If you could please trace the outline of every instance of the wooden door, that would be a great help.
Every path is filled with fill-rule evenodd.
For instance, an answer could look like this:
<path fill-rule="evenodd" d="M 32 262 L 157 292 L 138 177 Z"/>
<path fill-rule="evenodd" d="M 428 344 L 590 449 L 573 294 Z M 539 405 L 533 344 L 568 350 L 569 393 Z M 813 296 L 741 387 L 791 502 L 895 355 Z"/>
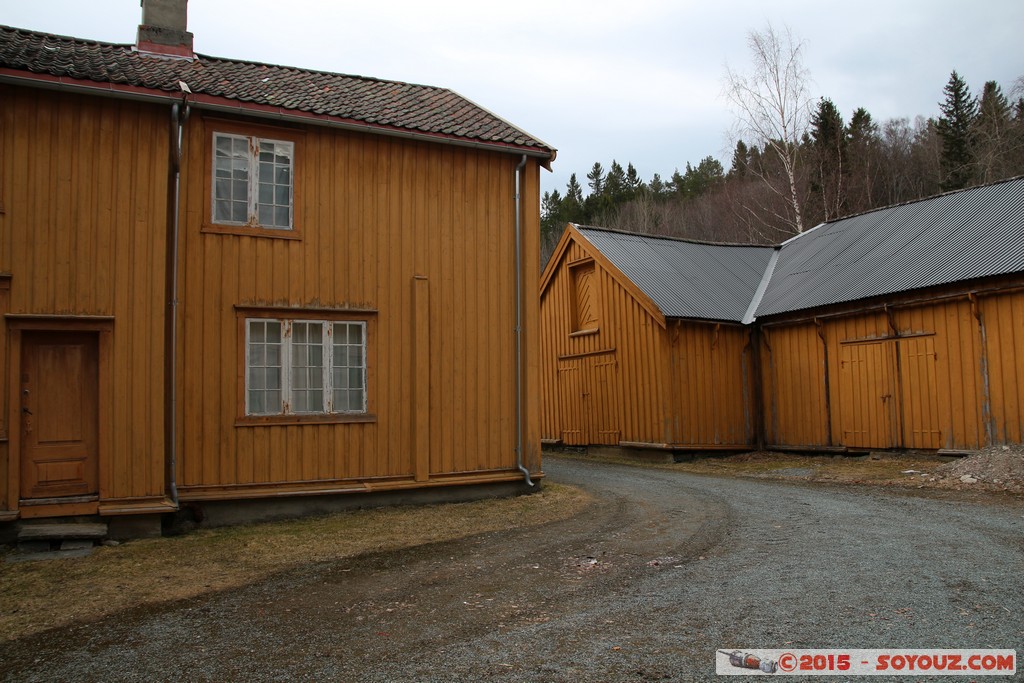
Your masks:
<path fill-rule="evenodd" d="M 588 416 L 586 422 L 589 429 L 587 440 L 588 444 L 618 445 L 620 436 L 619 413 L 618 409 L 619 397 L 614 389 L 616 385 L 615 379 L 616 361 L 613 354 L 602 354 L 586 358 L 584 377 L 585 387 L 584 405 Z"/>
<path fill-rule="evenodd" d="M 97 494 L 98 489 L 98 337 L 94 332 L 27 332 L 22 335 L 21 381 L 21 498 L 26 499 L 46 499 Z"/>
<path fill-rule="evenodd" d="M 899 446 L 899 415 L 894 346 L 891 341 L 845 344 L 841 345 L 840 364 L 840 421 L 844 446 L 856 448 L 891 448 Z"/>
<path fill-rule="evenodd" d="M 903 442 L 904 448 L 937 449 L 941 447 L 941 432 L 939 426 L 936 373 L 937 358 L 934 348 L 934 337 L 928 336 L 903 339 L 899 340 Z"/>
<path fill-rule="evenodd" d="M 582 384 L 579 359 L 559 360 L 558 369 L 558 376 L 559 406 L 561 421 L 561 437 L 564 445 L 586 445 L 587 434 L 589 430 L 585 423 L 587 412 L 584 408 L 584 390 Z"/>

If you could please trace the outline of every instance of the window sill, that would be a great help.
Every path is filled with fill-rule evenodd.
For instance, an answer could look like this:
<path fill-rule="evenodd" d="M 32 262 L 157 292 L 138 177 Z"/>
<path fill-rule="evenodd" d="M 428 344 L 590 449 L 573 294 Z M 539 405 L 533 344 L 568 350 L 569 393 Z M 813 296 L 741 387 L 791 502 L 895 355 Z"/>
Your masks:
<path fill-rule="evenodd" d="M 271 238 L 290 240 L 302 240 L 302 235 L 295 229 L 274 229 L 243 225 L 228 225 L 204 223 L 201 228 L 202 233 Z"/>
<path fill-rule="evenodd" d="M 570 333 L 570 338 L 581 337 L 598 334 L 599 332 L 599 328 L 594 328 L 592 329 L 581 330 L 574 332 Z"/>
<path fill-rule="evenodd" d="M 253 427 L 283 425 L 324 424 L 376 423 L 377 419 L 376 414 L 362 413 L 354 414 L 339 413 L 335 414 L 278 415 L 246 416 L 237 418 L 234 427 Z"/>

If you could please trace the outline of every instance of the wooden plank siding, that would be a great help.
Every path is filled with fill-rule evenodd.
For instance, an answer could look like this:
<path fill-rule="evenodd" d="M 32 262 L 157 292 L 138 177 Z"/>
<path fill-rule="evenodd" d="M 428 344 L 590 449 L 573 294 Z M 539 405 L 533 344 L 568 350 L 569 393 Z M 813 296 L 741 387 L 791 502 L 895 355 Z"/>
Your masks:
<path fill-rule="evenodd" d="M 893 299 L 889 307 L 845 313 L 838 309 L 817 321 L 772 322 L 763 327 L 762 362 L 767 441 L 774 447 L 813 447 L 892 448 L 970 450 L 993 444 L 1020 442 L 1024 436 L 1024 300 L 1024 292 L 1018 288 L 1002 293 L 996 290 L 952 295 L 937 290 L 931 302 L 928 293 Z"/>
<path fill-rule="evenodd" d="M 694 447 L 709 446 L 751 446 L 754 438 L 754 412 L 752 402 L 752 369 L 750 359 L 750 330 L 740 325 L 673 321 L 669 328 L 668 381 L 673 397 L 668 443 Z"/>
<path fill-rule="evenodd" d="M 185 144 L 180 276 L 183 296 L 180 324 L 180 488 L 183 500 L 233 490 L 300 489 L 346 482 L 384 488 L 454 474 L 513 477 L 515 462 L 515 168 L 520 159 L 514 155 L 315 127 L 280 127 L 194 115 Z M 314 319 L 322 315 L 352 315 L 367 321 L 369 420 L 324 424 L 242 424 L 240 390 L 244 383 L 239 308 L 281 310 L 281 316 Z M 210 201 L 208 182 L 212 133 L 221 130 L 295 141 L 295 232 L 281 237 L 205 231 Z M 539 364 L 529 345 L 537 340 L 537 266 L 528 255 L 539 249 L 539 169 L 536 160 L 529 160 L 522 190 L 523 242 L 524 390 L 538 396 Z M 524 413 L 527 466 L 539 473 L 539 413 L 527 400 Z"/>
<path fill-rule="evenodd" d="M 165 493 L 163 373 L 164 364 L 165 252 L 168 197 L 169 111 L 167 107 L 5 85 L 0 86 L 0 273 L 9 274 L 3 341 L 7 360 L 2 379 L 6 401 L 3 424 L 10 448 L 0 475 L 7 479 L 0 508 L 13 510 L 17 504 L 18 435 L 21 427 L 15 383 L 20 361 L 19 335 L 26 330 L 89 329 L 100 336 L 101 419 L 99 437 L 99 498 L 108 502 L 162 499 Z"/>
<path fill-rule="evenodd" d="M 696 322 L 667 321 L 651 313 L 652 304 L 637 297 L 637 289 L 570 228 L 548 269 L 541 297 L 541 352 L 544 364 L 543 439 L 573 445 L 632 443 L 694 448 L 750 445 L 754 436 L 749 330 L 737 325 Z M 581 296 L 577 273 L 587 273 L 593 266 L 597 281 L 590 281 L 586 296 L 597 311 L 584 311 L 576 299 Z"/>
<path fill-rule="evenodd" d="M 541 295 L 541 330 L 540 351 L 543 364 L 542 433 L 544 439 L 573 445 L 592 444 L 616 444 L 620 441 L 662 441 L 665 437 L 663 416 L 667 408 L 663 369 L 664 349 L 662 336 L 663 328 L 607 268 L 594 260 L 594 253 L 589 245 L 573 239 L 558 257 L 560 261 Z M 578 294 L 572 271 L 574 266 L 589 268 L 593 264 L 595 273 L 588 283 L 589 303 L 595 308 L 586 317 L 597 322 L 576 330 L 580 312 L 575 298 Z"/>

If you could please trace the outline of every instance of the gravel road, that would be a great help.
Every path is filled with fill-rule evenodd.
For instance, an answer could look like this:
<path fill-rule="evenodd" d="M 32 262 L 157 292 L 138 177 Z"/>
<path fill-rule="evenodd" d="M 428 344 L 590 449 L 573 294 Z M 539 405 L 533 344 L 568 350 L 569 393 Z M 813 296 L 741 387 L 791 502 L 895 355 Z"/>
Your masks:
<path fill-rule="evenodd" d="M 718 648 L 979 648 L 1024 649 L 1024 500 L 969 500 L 952 491 L 920 497 L 877 489 L 828 487 L 688 475 L 676 472 L 547 458 L 544 465 L 550 480 L 582 486 L 598 501 L 579 517 L 547 526 L 359 558 L 342 564 L 316 565 L 256 585 L 182 603 L 130 612 L 96 623 L 57 630 L 0 646 L 0 677 L 8 681 L 293 680 L 372 681 L 696 681 L 714 679 L 714 653 Z"/>

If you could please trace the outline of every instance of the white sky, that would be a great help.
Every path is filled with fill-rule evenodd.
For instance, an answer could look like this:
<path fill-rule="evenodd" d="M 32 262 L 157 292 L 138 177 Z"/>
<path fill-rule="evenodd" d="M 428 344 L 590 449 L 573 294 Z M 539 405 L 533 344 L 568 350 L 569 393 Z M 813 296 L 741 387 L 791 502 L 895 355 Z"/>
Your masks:
<path fill-rule="evenodd" d="M 459 0 L 360 2 L 300 0 L 190 0 L 189 23 L 199 53 L 447 87 L 462 94 L 560 150 L 552 173 L 542 173 L 542 190 L 563 189 L 570 174 L 576 172 L 586 191 L 585 174 L 595 162 L 633 162 L 644 181 L 657 172 L 667 178 L 674 170 L 713 154 L 727 167 L 734 143 L 726 136 L 734 117 L 720 94 L 725 63 L 742 71 L 747 63 L 746 32 L 771 22 L 778 30 L 787 26 L 807 43 L 806 64 L 813 80 L 812 95 L 831 97 L 847 121 L 854 108 L 864 106 L 879 123 L 893 117 L 937 116 L 943 88 L 954 67 L 977 95 L 986 80 L 997 80 L 1007 93 L 1024 73 L 1024 3 L 1020 0 L 863 0 L 859 2 L 825 2 L 818 0 L 519 0 L 513 3 Z M 112 42 L 133 43 L 141 14 L 139 0 L 0 0 L 0 24 Z"/>

